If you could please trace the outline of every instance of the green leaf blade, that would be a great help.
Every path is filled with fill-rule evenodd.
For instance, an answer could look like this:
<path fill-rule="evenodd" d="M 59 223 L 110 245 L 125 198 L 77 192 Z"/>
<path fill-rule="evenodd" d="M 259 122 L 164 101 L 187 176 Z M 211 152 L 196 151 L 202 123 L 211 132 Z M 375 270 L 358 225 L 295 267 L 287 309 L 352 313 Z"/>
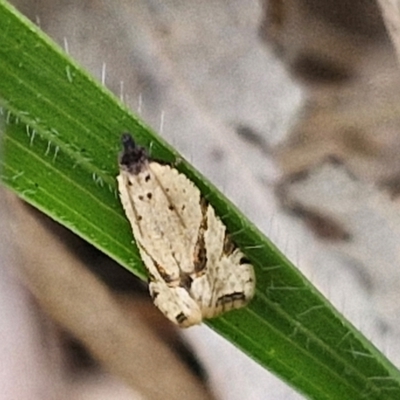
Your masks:
<path fill-rule="evenodd" d="M 400 373 L 391 363 L 328 303 L 323 297 L 257 228 L 251 223 L 215 188 L 145 125 L 139 121 L 106 89 L 97 83 L 73 62 L 37 28 L 4 1 L 0 0 L 0 94 L 5 108 L 21 122 L 11 117 L 6 118 L 1 174 L 3 182 L 21 197 L 96 246 L 140 277 L 145 278 L 146 274 L 136 248 L 133 244 L 131 231 L 117 196 L 115 178 L 118 172 L 117 157 L 120 145 L 120 133 L 130 130 L 141 145 L 151 146 L 153 156 L 168 163 L 177 160 L 176 167 L 194 181 L 216 210 L 235 240 L 256 267 L 257 291 L 254 299 L 247 308 L 229 313 L 207 323 L 264 366 L 280 376 L 299 391 L 314 399 L 400 399 Z"/>

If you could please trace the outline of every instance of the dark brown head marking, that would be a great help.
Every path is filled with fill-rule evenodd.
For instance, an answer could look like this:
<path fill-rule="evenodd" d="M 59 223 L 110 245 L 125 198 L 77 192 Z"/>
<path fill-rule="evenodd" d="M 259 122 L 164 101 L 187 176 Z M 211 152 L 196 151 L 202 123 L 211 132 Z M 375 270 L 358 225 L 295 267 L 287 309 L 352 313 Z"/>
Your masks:
<path fill-rule="evenodd" d="M 132 137 L 129 133 L 124 133 L 121 138 L 121 141 L 123 146 L 123 150 L 119 157 L 119 163 L 122 168 L 134 174 L 140 173 L 148 162 L 148 156 L 144 148 L 140 146 L 136 145 Z"/>

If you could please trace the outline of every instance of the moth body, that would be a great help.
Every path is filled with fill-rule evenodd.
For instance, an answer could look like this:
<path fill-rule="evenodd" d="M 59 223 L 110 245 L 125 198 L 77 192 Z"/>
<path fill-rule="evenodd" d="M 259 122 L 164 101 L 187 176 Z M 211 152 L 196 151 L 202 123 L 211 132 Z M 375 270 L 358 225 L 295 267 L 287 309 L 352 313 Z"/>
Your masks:
<path fill-rule="evenodd" d="M 149 290 L 155 304 L 171 321 L 183 327 L 187 327 L 201 322 L 203 318 L 211 318 L 231 309 L 243 307 L 253 297 L 255 281 L 253 268 L 241 251 L 227 238 L 225 226 L 215 214 L 214 210 L 201 195 L 199 189 L 184 175 L 169 165 L 165 165 L 149 159 L 144 148 L 136 145 L 130 135 L 124 134 L 122 138 L 124 149 L 120 157 L 120 173 L 117 179 L 122 204 L 132 228 L 141 256 L 150 276 Z"/>

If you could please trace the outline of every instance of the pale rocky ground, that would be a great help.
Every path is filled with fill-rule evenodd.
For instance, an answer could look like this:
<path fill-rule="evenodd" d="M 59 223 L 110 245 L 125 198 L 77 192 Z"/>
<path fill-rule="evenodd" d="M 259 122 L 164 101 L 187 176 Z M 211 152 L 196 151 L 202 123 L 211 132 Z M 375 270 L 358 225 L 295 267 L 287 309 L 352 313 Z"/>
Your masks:
<path fill-rule="evenodd" d="M 360 238 L 355 245 L 328 245 L 318 241 L 301 222 L 283 213 L 273 193 L 273 185 L 281 176 L 270 149 L 282 141 L 295 120 L 302 102 L 302 91 L 287 74 L 282 66 L 258 36 L 262 9 L 257 1 L 212 1 L 204 2 L 163 0 L 112 1 L 19 1 L 19 6 L 75 58 L 108 87 L 121 96 L 128 105 L 173 145 L 232 200 L 262 230 L 271 238 L 321 291 L 395 363 L 400 366 L 398 286 L 399 274 L 397 266 L 399 258 L 400 219 L 392 201 L 367 184 L 355 183 L 339 171 L 324 172 L 335 175 L 331 181 L 340 183 L 340 203 L 336 203 L 336 212 L 344 218 L 352 218 L 352 227 Z M 211 384 L 219 398 L 229 400 L 250 399 L 299 399 L 303 398 L 203 325 L 185 332 L 208 371 Z M 10 323 L 4 332 L 7 339 L 1 343 L 2 354 L 7 354 L 18 339 L 9 332 L 19 331 L 18 343 L 23 342 L 32 353 L 24 362 L 41 362 L 41 356 L 30 342 L 29 329 L 35 325 L 24 305 L 26 301 L 15 280 L 15 290 L 1 289 L 1 312 L 16 318 L 3 317 Z M 1 390 L 0 398 L 36 399 L 53 398 L 49 387 L 46 396 L 38 396 L 43 378 L 35 365 L 30 388 L 36 387 L 36 393 L 30 397 L 27 392 L 5 397 Z M 315 181 L 321 183 L 316 192 L 304 185 L 298 188 L 299 195 L 329 199 L 331 191 L 323 186 L 323 177 Z M 107 398 L 106 390 L 98 396 L 87 387 L 80 394 L 81 398 Z M 24 372 L 15 360 L 14 376 Z M 365 285 L 363 268 L 367 268 L 369 284 Z M 257 142 L 249 140 L 249 132 L 255 134 Z M 7 376 L 0 375 L 3 382 L 10 382 Z M 129 398 L 127 394 L 121 393 L 121 399 Z M 7 267 L 0 272 L 7 275 Z"/>

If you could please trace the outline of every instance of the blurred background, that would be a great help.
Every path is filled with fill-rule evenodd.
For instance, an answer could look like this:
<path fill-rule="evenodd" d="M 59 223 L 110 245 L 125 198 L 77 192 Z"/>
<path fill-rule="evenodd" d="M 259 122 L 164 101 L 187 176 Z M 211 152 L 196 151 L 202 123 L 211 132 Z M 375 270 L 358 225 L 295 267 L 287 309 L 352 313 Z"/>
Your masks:
<path fill-rule="evenodd" d="M 400 192 L 399 126 L 400 96 L 397 61 L 375 1 L 360 0 L 349 2 L 342 0 L 231 1 L 117 0 L 110 2 L 98 0 L 13 0 L 13 4 L 38 25 L 67 52 L 167 140 L 234 202 L 303 272 L 341 312 L 400 367 L 400 245 L 400 215 L 397 197 Z M 3 386 L 14 379 L 21 383 L 0 391 L 0 398 L 37 399 L 130 399 L 143 398 L 112 376 L 92 370 L 79 379 L 65 379 L 65 353 L 80 346 L 65 348 L 66 339 L 41 310 L 13 267 L 18 261 L 5 234 L 0 244 L 5 249 L 0 283 L 9 282 L 1 291 L 2 335 L 2 355 L 13 362 L 0 375 Z M 299 395 L 203 325 L 174 336 L 207 373 L 206 390 L 219 399 L 302 399 Z M 103 279 L 113 281 L 115 291 L 124 286 L 115 267 Z M 7 219 L 2 214 L 3 233 L 8 230 Z M 90 260 L 86 262 L 95 275 L 99 272 Z M 75 254 L 79 245 L 72 243 L 68 250 Z M 86 357 L 75 357 L 80 363 Z M 140 300 L 136 305 L 146 308 Z"/>

